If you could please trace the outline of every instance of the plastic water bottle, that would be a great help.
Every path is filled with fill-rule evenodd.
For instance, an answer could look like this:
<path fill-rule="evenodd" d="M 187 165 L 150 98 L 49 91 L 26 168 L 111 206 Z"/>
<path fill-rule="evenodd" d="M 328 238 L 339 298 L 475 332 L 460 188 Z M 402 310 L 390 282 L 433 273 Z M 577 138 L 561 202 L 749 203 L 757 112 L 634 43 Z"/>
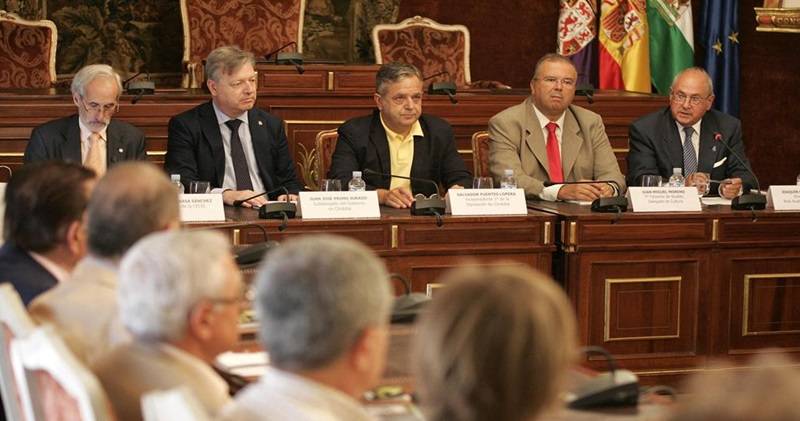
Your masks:
<path fill-rule="evenodd" d="M 180 174 L 171 174 L 170 176 L 171 182 L 175 187 L 177 190 L 179 194 L 181 194 L 185 193 L 185 189 L 180 179 L 181 178 Z"/>
<path fill-rule="evenodd" d="M 504 175 L 500 181 L 500 185 L 501 189 L 517 189 L 517 183 L 513 173 L 513 169 L 504 169 Z"/>
<path fill-rule="evenodd" d="M 348 184 L 348 191 L 366 191 L 366 182 L 362 179 L 362 175 L 361 171 L 352 171 L 352 178 Z"/>
<path fill-rule="evenodd" d="M 673 168 L 673 172 L 672 176 L 668 179 L 668 187 L 685 187 L 685 178 L 683 177 L 681 168 Z"/>

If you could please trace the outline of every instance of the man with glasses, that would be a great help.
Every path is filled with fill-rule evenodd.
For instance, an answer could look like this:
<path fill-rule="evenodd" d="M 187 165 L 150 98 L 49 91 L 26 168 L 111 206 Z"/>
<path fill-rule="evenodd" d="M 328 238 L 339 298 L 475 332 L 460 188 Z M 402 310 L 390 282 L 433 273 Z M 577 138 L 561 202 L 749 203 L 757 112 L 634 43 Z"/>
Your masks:
<path fill-rule="evenodd" d="M 258 75 L 254 68 L 255 60 L 252 54 L 233 46 L 222 46 L 211 52 L 205 62 L 206 83 L 212 97 L 211 101 L 200 105 L 170 119 L 165 167 L 170 174 L 181 174 L 181 180 L 186 186 L 192 181 L 209 181 L 214 192 L 222 193 L 224 203 L 231 205 L 234 201 L 249 198 L 258 193 L 273 191 L 284 186 L 293 200 L 302 186 L 296 176 L 294 163 L 290 153 L 282 120 L 255 107 Z M 268 198 L 258 197 L 243 202 L 244 207 L 257 207 L 265 203 Z M 284 193 L 277 192 L 269 195 L 269 199 L 280 200 L 286 197 Z"/>
<path fill-rule="evenodd" d="M 24 161 L 29 162 L 53 159 L 80 163 L 92 169 L 101 177 L 108 168 L 119 162 L 127 160 L 146 160 L 145 136 L 143 132 L 130 124 L 112 118 L 119 108 L 119 97 L 122 91 L 122 86 L 119 74 L 107 65 L 96 64 L 83 67 L 74 76 L 71 86 L 73 101 L 78 110 L 78 114 L 47 122 L 33 130 L 25 152 Z"/>
<path fill-rule="evenodd" d="M 688 186 L 710 182 L 709 193 L 730 199 L 755 187 L 757 183 L 747 170 L 748 164 L 731 155 L 727 148 L 718 142 L 724 142 L 746 161 L 744 147 L 741 137 L 741 125 L 740 120 L 711 108 L 714 101 L 713 86 L 709 75 L 701 68 L 693 67 L 683 71 L 676 76 L 671 87 L 669 108 L 651 113 L 634 122 L 630 128 L 630 151 L 628 155 L 628 181 L 630 185 L 638 185 L 643 175 L 659 175 L 665 178 L 673 174 L 673 168 L 682 168 Z"/>
<path fill-rule="evenodd" d="M 514 171 L 518 187 L 525 190 L 526 196 L 550 201 L 563 200 L 589 201 L 602 197 L 612 196 L 625 187 L 624 180 L 607 136 L 601 117 L 596 113 L 572 104 L 575 93 L 577 72 L 571 60 L 557 54 L 547 54 L 538 61 L 530 84 L 531 94 L 523 103 L 510 107 L 491 118 L 488 128 L 491 139 L 489 153 L 489 168 L 494 178 L 499 179 L 508 168 Z M 561 184 L 567 182 L 598 180 L 598 182 L 583 184 Z"/>
<path fill-rule="evenodd" d="M 445 120 L 422 113 L 423 82 L 419 70 L 411 64 L 390 63 L 382 65 L 376 75 L 376 92 L 373 97 L 377 108 L 371 115 L 353 118 L 338 128 L 338 140 L 327 177 L 341 179 L 344 186 L 351 179 L 353 171 L 371 170 L 380 173 L 435 181 L 446 188 L 471 186 L 472 178 L 456 148 L 452 128 Z M 415 194 L 431 195 L 437 192 L 431 182 L 370 174 L 362 174 L 368 190 L 377 190 L 380 204 L 398 208 L 408 208 L 413 204 Z"/>

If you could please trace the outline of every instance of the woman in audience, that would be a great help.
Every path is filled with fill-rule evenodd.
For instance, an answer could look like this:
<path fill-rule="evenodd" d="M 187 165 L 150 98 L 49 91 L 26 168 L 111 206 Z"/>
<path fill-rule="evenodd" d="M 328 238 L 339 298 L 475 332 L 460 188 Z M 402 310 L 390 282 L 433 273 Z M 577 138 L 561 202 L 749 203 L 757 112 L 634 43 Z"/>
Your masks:
<path fill-rule="evenodd" d="M 577 356 L 575 317 L 564 291 L 548 277 L 532 270 L 519 267 L 473 268 L 452 271 L 443 281 L 446 286 L 436 296 L 419 322 L 414 349 L 414 373 L 422 407 L 428 421 L 532 420 L 556 401 L 562 389 L 566 372 Z"/>

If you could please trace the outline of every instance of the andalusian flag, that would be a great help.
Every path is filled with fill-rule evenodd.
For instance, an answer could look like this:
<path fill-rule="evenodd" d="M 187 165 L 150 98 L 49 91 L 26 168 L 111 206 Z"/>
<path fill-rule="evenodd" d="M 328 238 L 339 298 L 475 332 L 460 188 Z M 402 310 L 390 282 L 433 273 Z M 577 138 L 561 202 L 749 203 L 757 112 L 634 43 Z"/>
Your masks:
<path fill-rule="evenodd" d="M 578 85 L 594 85 L 596 73 L 593 69 L 595 65 L 595 41 L 597 32 L 596 13 L 597 9 L 596 0 L 561 0 L 558 27 L 558 53 L 571 59 L 576 67 L 578 75 Z"/>
<path fill-rule="evenodd" d="M 647 0 L 647 15 L 649 27 L 650 43 L 650 67 L 653 84 L 658 92 L 663 95 L 668 95 L 673 78 L 681 71 L 693 65 L 694 49 L 691 6 L 690 0 Z"/>
<path fill-rule="evenodd" d="M 645 0 L 602 0 L 599 39 L 600 43 L 599 60 L 599 84 L 601 89 L 624 89 L 630 91 L 651 92 L 651 83 L 649 57 L 649 35 Z"/>

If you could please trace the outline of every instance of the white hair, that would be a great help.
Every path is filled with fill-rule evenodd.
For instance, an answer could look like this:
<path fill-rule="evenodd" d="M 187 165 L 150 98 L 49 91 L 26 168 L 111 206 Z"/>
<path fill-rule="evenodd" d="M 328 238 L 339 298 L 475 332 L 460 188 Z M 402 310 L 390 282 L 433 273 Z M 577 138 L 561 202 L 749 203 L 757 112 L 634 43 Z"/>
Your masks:
<path fill-rule="evenodd" d="M 118 88 L 118 96 L 122 93 L 123 89 L 120 75 L 109 65 L 101 64 L 92 64 L 81 68 L 74 76 L 71 85 L 71 92 L 74 94 L 78 94 L 83 97 L 85 93 L 86 86 L 94 80 L 98 78 L 110 78 L 114 80 Z"/>
<path fill-rule="evenodd" d="M 674 88 L 679 78 L 688 72 L 692 72 L 697 73 L 703 76 L 707 84 L 708 88 L 709 95 L 714 95 L 713 81 L 711 77 L 706 70 L 700 67 L 690 67 L 683 70 L 674 76 L 670 89 L 672 91 L 674 91 Z"/>
<path fill-rule="evenodd" d="M 311 235 L 287 241 L 267 255 L 256 275 L 257 288 L 256 308 L 260 323 L 261 340 L 269 352 L 272 365 L 284 369 L 318 369 L 334 361 L 348 350 L 366 327 L 388 324 L 391 301 L 390 282 L 384 265 L 370 249 L 355 240 L 327 235 Z"/>
<path fill-rule="evenodd" d="M 231 256 L 228 243 L 222 234 L 208 231 L 162 231 L 145 237 L 133 246 L 122 260 L 120 267 L 118 294 L 121 320 L 125 327 L 138 339 L 154 341 L 171 341 L 179 339 L 186 333 L 188 315 L 196 304 L 206 298 L 219 298 L 224 291 L 226 276 L 225 260 Z"/>

